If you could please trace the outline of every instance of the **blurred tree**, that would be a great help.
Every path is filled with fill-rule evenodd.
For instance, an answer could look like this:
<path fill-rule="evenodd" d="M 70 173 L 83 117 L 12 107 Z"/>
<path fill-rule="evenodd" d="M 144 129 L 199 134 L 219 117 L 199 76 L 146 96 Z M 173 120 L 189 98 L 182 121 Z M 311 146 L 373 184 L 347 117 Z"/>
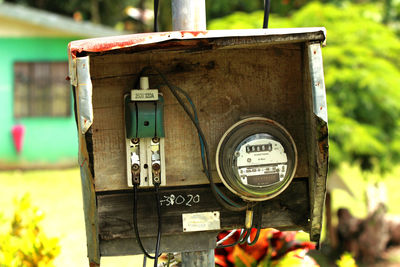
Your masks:
<path fill-rule="evenodd" d="M 6 1 L 30 6 L 73 17 L 73 13 L 79 13 L 79 17 L 85 20 L 90 20 L 95 23 L 100 23 L 111 26 L 114 26 L 125 22 L 127 18 L 125 10 L 128 6 L 142 8 L 153 9 L 154 0 L 99 0 L 81 1 L 77 0 L 63 1 L 41 0 L 6 0 Z M 239 11 L 248 13 L 263 9 L 264 0 L 206 0 L 207 20 L 209 21 L 232 14 Z M 398 21 L 400 17 L 400 0 L 352 0 L 353 3 L 378 3 L 384 7 L 381 11 L 383 15 L 382 20 L 388 24 L 395 24 L 396 28 L 400 28 Z M 312 0 L 280 0 L 278 1 L 271 1 L 271 13 L 283 16 L 288 16 L 311 1 Z M 159 16 L 159 27 L 161 31 L 167 31 L 172 29 L 171 16 L 171 0 L 165 1 L 160 1 Z M 320 2 L 341 5 L 349 2 L 340 0 L 320 0 Z M 150 29 L 140 24 L 135 30 L 141 31 Z"/>
<path fill-rule="evenodd" d="M 270 28 L 283 27 L 324 26 L 328 29 L 328 46 L 324 51 L 324 59 L 326 75 L 327 98 L 329 106 L 330 128 L 331 168 L 344 161 L 359 161 L 363 169 L 379 168 L 386 171 L 394 163 L 400 161 L 400 56 L 400 42 L 394 30 L 400 29 L 400 0 L 355 0 L 351 1 L 331 0 L 322 0 L 308 4 L 309 0 L 281 0 L 271 2 Z M 113 26 L 122 21 L 126 16 L 124 10 L 128 5 L 153 9 L 153 0 L 101 0 L 81 1 L 77 0 L 65 1 L 37 0 L 7 0 L 9 1 L 28 5 L 71 16 L 79 10 L 83 18 Z M 209 29 L 225 29 L 262 28 L 263 14 L 262 10 L 264 1 L 260 0 L 206 0 Z M 171 30 L 171 1 L 160 1 L 159 27 L 161 31 Z M 221 19 L 212 19 L 229 14 L 231 14 Z M 290 13 L 291 17 L 287 18 L 281 17 Z M 135 30 L 152 29 L 139 27 Z"/>
<path fill-rule="evenodd" d="M 141 0 L 97 0 L 83 1 L 77 0 L 63 1 L 41 0 L 8 0 L 6 1 L 29 6 L 45 10 L 64 15 L 72 17 L 75 12 L 79 12 L 82 16 L 84 20 L 90 20 L 95 23 L 101 23 L 107 25 L 113 26 L 117 24 L 117 22 L 122 21 L 126 16 L 124 10 L 129 5 L 137 6 Z"/>
<path fill-rule="evenodd" d="M 327 27 L 328 45 L 323 51 L 329 116 L 331 168 L 336 168 L 340 162 L 359 162 L 364 171 L 377 167 L 383 172 L 400 161 L 400 59 L 400 41 L 393 30 L 382 23 L 382 9 L 376 4 L 361 4 L 357 5 L 346 2 L 340 5 L 328 4 L 313 2 L 293 14 L 291 18 L 282 18 L 275 16 L 270 17 L 270 27 L 296 27 L 323 26 Z M 209 29 L 256 28 L 262 23 L 262 12 L 256 12 L 249 14 L 237 12 L 222 19 L 218 19 L 210 22 Z"/>

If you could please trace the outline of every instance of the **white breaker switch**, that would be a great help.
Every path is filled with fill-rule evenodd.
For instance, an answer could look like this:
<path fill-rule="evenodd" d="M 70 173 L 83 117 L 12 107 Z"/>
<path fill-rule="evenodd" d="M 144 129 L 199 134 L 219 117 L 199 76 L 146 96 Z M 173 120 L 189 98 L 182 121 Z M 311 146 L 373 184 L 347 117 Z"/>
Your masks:
<path fill-rule="evenodd" d="M 160 179 L 161 186 L 166 186 L 165 165 L 164 142 L 164 138 L 141 138 L 139 139 L 126 139 L 127 153 L 127 166 L 131 166 L 131 169 L 127 168 L 127 182 L 129 187 L 133 187 L 132 180 L 132 175 L 139 175 L 140 179 L 140 186 L 153 186 L 153 179 Z"/>
<path fill-rule="evenodd" d="M 164 138 L 154 137 L 155 138 L 147 137 L 143 138 L 136 138 L 130 139 L 126 138 L 127 177 L 127 181 L 128 187 L 133 187 L 132 178 L 140 178 L 140 186 L 145 187 L 149 187 L 154 185 L 153 181 L 160 181 L 161 186 L 166 186 L 165 161 L 164 142 Z M 148 77 L 140 77 L 140 90 L 138 89 L 131 90 L 131 94 L 125 97 L 130 97 L 131 101 L 156 101 L 162 94 L 158 93 L 158 89 L 149 89 Z"/>

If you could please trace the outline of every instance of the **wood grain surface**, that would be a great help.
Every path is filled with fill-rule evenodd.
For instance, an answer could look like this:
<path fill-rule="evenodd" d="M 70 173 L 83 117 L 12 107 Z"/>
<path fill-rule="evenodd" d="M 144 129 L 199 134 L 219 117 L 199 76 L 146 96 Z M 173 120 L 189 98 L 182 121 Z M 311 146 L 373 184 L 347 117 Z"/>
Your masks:
<path fill-rule="evenodd" d="M 221 229 L 232 229 L 244 227 L 244 218 L 245 212 L 230 212 L 225 210 L 217 203 L 208 186 L 193 186 L 185 188 L 167 188 L 161 189 L 160 193 L 162 204 L 161 208 L 162 228 L 162 235 L 185 235 L 191 233 L 184 233 L 182 227 L 182 213 L 188 213 L 220 211 L 220 217 Z M 308 183 L 307 179 L 299 178 L 292 182 L 288 189 L 273 199 L 261 203 L 262 219 L 262 228 L 271 227 L 284 230 L 304 230 L 309 228 L 309 218 Z M 98 194 L 97 198 L 98 204 L 99 228 L 99 233 L 101 241 L 135 238 L 133 227 L 133 193 L 128 191 L 117 194 Z M 157 219 L 155 195 L 154 190 L 141 190 L 138 195 L 138 227 L 141 237 L 146 238 L 155 237 L 157 234 Z M 176 200 L 180 194 L 186 201 L 177 201 L 172 205 L 164 200 L 174 194 Z M 199 201 L 189 201 L 188 195 L 194 196 L 199 195 Z"/>
<path fill-rule="evenodd" d="M 285 44 L 279 45 L 259 44 L 251 49 L 247 47 L 225 49 L 229 46 L 225 43 L 224 49 L 188 50 L 158 49 L 134 53 L 91 56 L 91 74 L 93 85 L 93 107 L 94 111 L 93 132 L 93 140 L 95 183 L 96 191 L 103 191 L 127 189 L 126 180 L 126 164 L 123 113 L 123 95 L 134 88 L 139 72 L 146 66 L 151 65 L 157 67 L 167 78 L 172 83 L 189 93 L 198 111 L 199 121 L 210 147 L 214 178 L 218 181 L 215 169 L 215 154 L 217 145 L 224 132 L 234 123 L 246 116 L 259 115 L 275 120 L 284 126 L 294 138 L 299 154 L 299 162 L 295 177 L 305 177 L 309 176 L 305 128 L 307 122 L 305 116 L 303 72 L 302 70 L 303 44 Z M 205 184 L 207 180 L 202 170 L 198 137 L 194 127 L 181 107 L 155 72 L 149 72 L 151 88 L 159 88 L 165 98 L 165 145 L 167 186 L 175 186 Z"/>

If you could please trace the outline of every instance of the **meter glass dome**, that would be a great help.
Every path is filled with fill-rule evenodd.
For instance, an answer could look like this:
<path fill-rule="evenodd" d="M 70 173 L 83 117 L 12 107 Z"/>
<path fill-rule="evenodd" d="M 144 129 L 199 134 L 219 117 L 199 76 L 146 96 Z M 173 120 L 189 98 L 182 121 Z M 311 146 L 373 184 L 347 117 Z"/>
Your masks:
<path fill-rule="evenodd" d="M 292 138 L 283 126 L 271 120 L 265 118 L 255 117 L 240 121 L 231 127 L 224 135 L 219 144 L 217 151 L 217 169 L 224 184 L 234 193 L 247 200 L 258 201 L 269 199 L 277 195 L 287 187 L 294 175 L 297 163 L 297 154 L 296 147 Z"/>

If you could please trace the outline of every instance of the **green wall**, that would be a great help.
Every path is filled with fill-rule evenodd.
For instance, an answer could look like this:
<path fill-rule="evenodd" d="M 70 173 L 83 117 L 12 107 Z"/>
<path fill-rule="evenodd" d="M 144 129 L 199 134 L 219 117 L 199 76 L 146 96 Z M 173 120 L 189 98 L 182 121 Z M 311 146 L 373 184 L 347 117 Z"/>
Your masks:
<path fill-rule="evenodd" d="M 24 162 L 56 163 L 62 161 L 69 161 L 76 160 L 78 149 L 76 127 L 72 110 L 71 117 L 65 118 L 29 118 L 15 119 L 13 113 L 13 88 L 14 80 L 13 65 L 15 61 L 62 61 L 68 59 L 67 52 L 67 44 L 74 39 L 58 38 L 0 38 L 0 162 L 5 163 L 9 162 L 13 163 Z M 24 144 L 21 155 L 17 156 L 13 143 L 11 132 L 12 126 L 18 123 L 25 125 L 25 133 Z"/>

